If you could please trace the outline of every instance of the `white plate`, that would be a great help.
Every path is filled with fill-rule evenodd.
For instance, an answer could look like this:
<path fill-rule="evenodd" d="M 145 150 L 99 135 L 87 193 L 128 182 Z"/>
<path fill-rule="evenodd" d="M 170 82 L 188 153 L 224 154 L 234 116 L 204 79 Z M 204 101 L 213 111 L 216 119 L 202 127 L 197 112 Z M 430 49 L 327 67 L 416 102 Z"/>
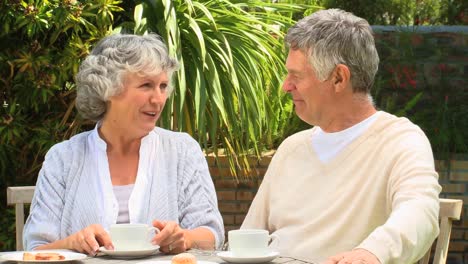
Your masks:
<path fill-rule="evenodd" d="M 262 263 L 271 261 L 280 255 L 278 252 L 271 252 L 267 254 L 262 256 L 248 257 L 241 257 L 233 256 L 232 252 L 228 251 L 222 251 L 224 252 L 219 252 L 218 251 L 217 256 L 224 260 L 224 261 L 234 263 Z"/>
<path fill-rule="evenodd" d="M 171 264 L 171 260 L 162 260 L 158 261 L 144 261 L 136 263 L 137 264 Z M 197 264 L 219 264 L 219 263 L 207 261 L 197 260 Z"/>
<path fill-rule="evenodd" d="M 152 255 L 157 252 L 160 247 L 159 245 L 154 245 L 152 247 L 140 250 L 108 250 L 104 247 L 99 247 L 99 251 L 104 253 L 107 255 L 117 258 L 134 258 L 145 257 L 151 255 Z"/>
<path fill-rule="evenodd" d="M 87 255 L 79 253 L 72 252 L 56 251 L 43 250 L 41 251 L 21 251 L 13 253 L 6 254 L 1 256 L 0 257 L 1 260 L 14 261 L 26 263 L 39 263 L 60 262 L 66 262 L 70 261 L 81 260 L 87 258 Z M 63 260 L 23 260 L 23 252 L 27 252 L 35 254 L 40 253 L 44 253 L 49 252 L 58 253 L 64 256 L 66 258 Z"/>

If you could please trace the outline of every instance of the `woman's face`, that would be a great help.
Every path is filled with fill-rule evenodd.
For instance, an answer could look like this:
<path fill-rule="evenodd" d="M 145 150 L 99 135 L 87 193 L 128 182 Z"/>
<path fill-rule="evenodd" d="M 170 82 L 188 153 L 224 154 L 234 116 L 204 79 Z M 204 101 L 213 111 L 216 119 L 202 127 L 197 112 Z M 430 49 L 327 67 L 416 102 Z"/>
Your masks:
<path fill-rule="evenodd" d="M 156 122 L 160 116 L 168 97 L 169 78 L 167 72 L 163 72 L 157 75 L 147 76 L 136 73 L 130 73 L 126 75 L 123 81 L 123 92 L 116 96 L 110 98 L 104 122 L 111 122 L 112 127 L 119 129 L 137 137 L 143 137 L 153 130 Z"/>

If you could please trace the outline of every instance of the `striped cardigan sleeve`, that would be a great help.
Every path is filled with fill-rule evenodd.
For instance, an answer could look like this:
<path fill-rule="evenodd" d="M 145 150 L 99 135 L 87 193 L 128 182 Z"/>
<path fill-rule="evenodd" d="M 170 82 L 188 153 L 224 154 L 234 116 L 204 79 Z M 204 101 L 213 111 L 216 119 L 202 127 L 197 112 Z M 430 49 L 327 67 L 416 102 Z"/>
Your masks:
<path fill-rule="evenodd" d="M 181 169 L 179 194 L 179 206 L 180 210 L 179 221 L 182 227 L 191 229 L 198 227 L 205 227 L 212 231 L 215 237 L 217 249 L 221 247 L 224 241 L 224 229 L 222 217 L 218 209 L 217 198 L 213 182 L 209 172 L 207 163 L 198 143 L 186 133 L 184 139 L 181 145 L 184 149 L 181 156 L 180 165 Z"/>

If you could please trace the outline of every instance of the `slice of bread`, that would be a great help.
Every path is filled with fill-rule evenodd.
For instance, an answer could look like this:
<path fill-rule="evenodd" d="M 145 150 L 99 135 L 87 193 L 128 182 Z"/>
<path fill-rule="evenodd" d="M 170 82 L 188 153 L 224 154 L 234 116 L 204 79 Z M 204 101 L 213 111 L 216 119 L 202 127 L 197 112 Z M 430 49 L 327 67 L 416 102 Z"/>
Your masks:
<path fill-rule="evenodd" d="M 23 260 L 27 260 L 31 261 L 35 260 L 50 261 L 64 260 L 65 258 L 64 256 L 58 253 L 49 252 L 45 252 L 35 253 L 24 252 L 23 255 Z"/>
<path fill-rule="evenodd" d="M 35 254 L 33 254 L 28 252 L 24 252 L 23 255 L 23 260 L 30 261 L 36 260 L 35 259 Z"/>

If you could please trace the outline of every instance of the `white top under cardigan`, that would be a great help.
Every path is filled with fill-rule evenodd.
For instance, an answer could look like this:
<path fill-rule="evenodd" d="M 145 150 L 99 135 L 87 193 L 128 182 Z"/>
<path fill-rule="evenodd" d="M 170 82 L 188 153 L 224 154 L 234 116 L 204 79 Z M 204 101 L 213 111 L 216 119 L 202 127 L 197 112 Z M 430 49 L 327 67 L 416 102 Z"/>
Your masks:
<path fill-rule="evenodd" d="M 134 184 L 130 184 L 128 185 L 114 185 L 113 187 L 113 191 L 119 206 L 117 221 L 116 220 L 117 224 L 124 223 L 130 223 L 128 202 L 132 192 L 133 192 Z"/>
<path fill-rule="evenodd" d="M 64 238 L 92 224 L 100 224 L 106 229 L 117 221 L 119 207 L 113 191 L 106 153 L 106 143 L 100 138 L 97 129 L 76 135 L 70 139 L 54 145 L 48 152 L 39 174 L 29 216 L 24 228 L 23 239 L 26 250 L 31 250 L 40 245 Z M 208 227 L 213 233 L 218 247 L 222 245 L 224 238 L 224 230 L 222 218 L 217 206 L 217 200 L 214 187 L 205 158 L 197 142 L 187 134 L 156 128 L 142 139 L 138 172 L 133 191 L 129 200 L 129 215 L 130 223 L 142 223 L 151 224 L 154 219 L 166 221 L 176 221 L 182 228 L 191 229 L 198 227 Z"/>

